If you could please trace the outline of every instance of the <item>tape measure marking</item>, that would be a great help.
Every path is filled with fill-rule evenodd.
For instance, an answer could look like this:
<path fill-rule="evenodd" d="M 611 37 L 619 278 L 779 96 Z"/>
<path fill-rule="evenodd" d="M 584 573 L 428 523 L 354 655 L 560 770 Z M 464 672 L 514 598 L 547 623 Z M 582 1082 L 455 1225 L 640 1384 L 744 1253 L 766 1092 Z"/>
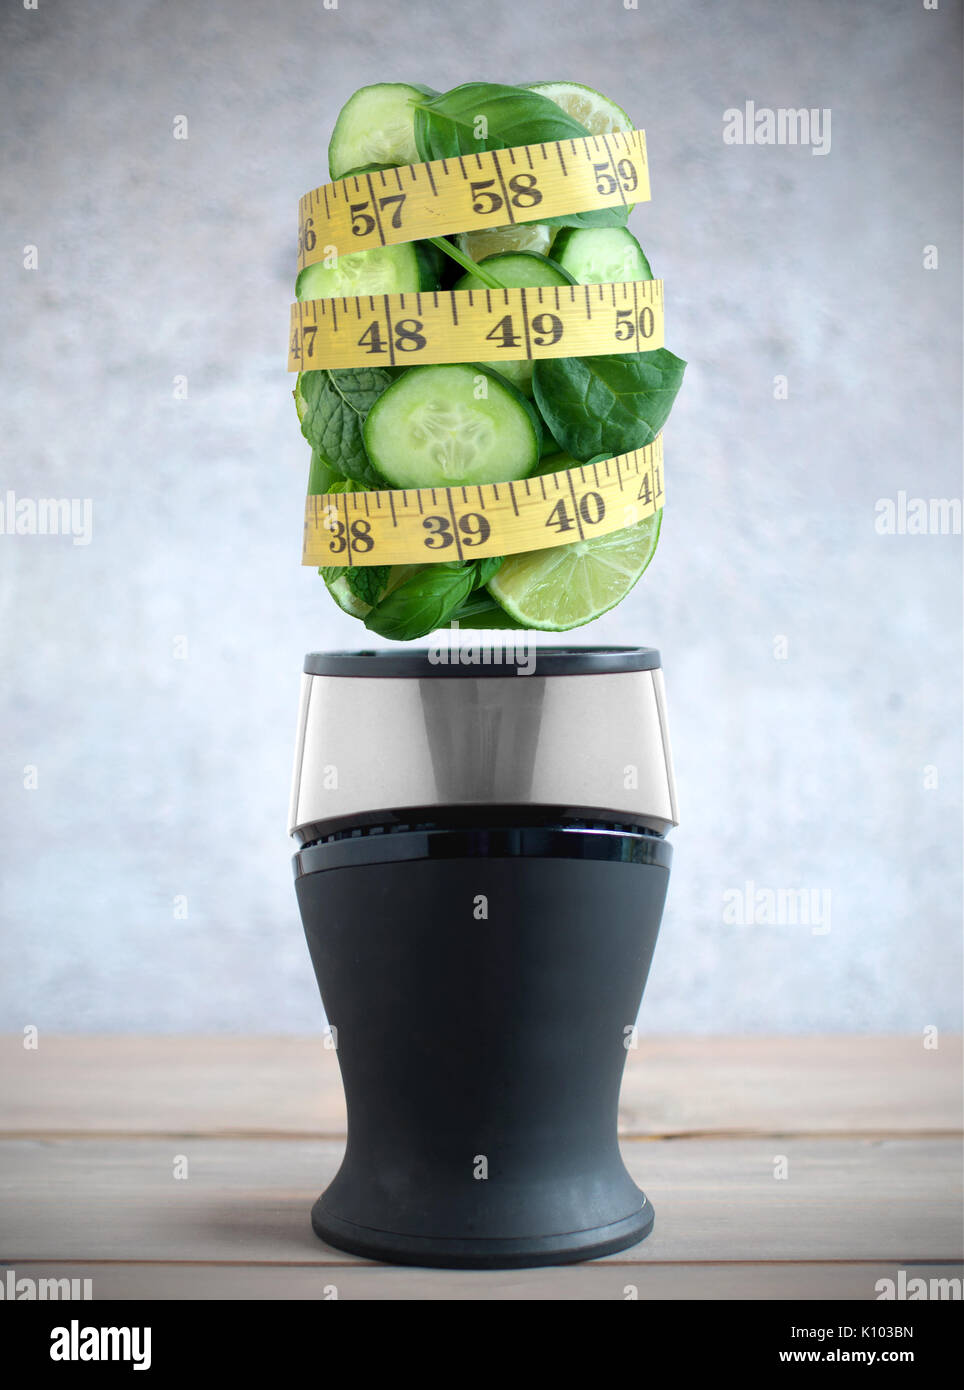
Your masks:
<path fill-rule="evenodd" d="M 530 359 L 649 351 L 664 345 L 663 281 L 650 280 L 591 285 L 416 292 L 362 297 L 303 301 L 292 304 L 288 371 L 383 365 L 408 365 Z"/>
<path fill-rule="evenodd" d="M 299 204 L 298 269 L 324 259 L 333 247 L 341 254 L 452 233 L 543 220 L 562 215 L 650 200 L 650 190 L 644 131 L 639 130 L 551 143 L 488 151 L 342 179 L 315 189 L 302 197 Z M 505 160 L 517 167 L 524 158 L 528 167 L 506 177 Z M 394 173 L 397 191 L 388 179 Z M 568 163 L 562 152 L 568 145 Z"/>
<path fill-rule="evenodd" d="M 647 446 L 603 461 L 523 480 L 525 497 L 514 483 L 311 495 L 306 499 L 302 564 L 311 567 L 413 564 L 514 554 L 602 536 L 644 520 L 664 505 L 662 434 Z"/>

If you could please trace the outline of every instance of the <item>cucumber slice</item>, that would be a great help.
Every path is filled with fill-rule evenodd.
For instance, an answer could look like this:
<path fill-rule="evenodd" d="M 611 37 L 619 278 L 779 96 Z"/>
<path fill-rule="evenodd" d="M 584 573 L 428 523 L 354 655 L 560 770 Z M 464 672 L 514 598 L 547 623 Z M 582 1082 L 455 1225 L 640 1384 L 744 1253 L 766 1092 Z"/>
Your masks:
<path fill-rule="evenodd" d="M 649 263 L 636 238 L 625 228 L 609 228 L 565 228 L 560 231 L 554 244 L 554 257 L 574 278 L 577 283 L 590 284 L 653 279 Z"/>
<path fill-rule="evenodd" d="M 370 606 L 355 595 L 352 591 L 343 570 L 326 567 L 318 570 L 332 598 L 340 609 L 355 618 L 364 619 L 371 610 Z"/>
<path fill-rule="evenodd" d="M 352 592 L 343 568 L 322 567 L 318 570 L 331 596 L 339 608 L 353 617 L 364 620 L 372 610 L 372 606 Z M 422 567 L 415 565 L 399 565 L 390 567 L 388 582 L 381 598 L 386 597 L 406 579 L 409 574 Z"/>
<path fill-rule="evenodd" d="M 482 263 L 503 285 L 510 288 L 556 286 L 576 283 L 570 273 L 554 260 L 530 251 L 500 253 L 486 257 Z M 507 357 L 483 364 L 503 374 L 519 390 L 531 397 L 533 365 L 532 360 Z M 486 287 L 473 275 L 469 273 L 460 278 L 453 287 L 457 290 L 480 290 Z"/>
<path fill-rule="evenodd" d="M 331 179 L 340 179 L 350 170 L 376 163 L 387 167 L 420 162 L 414 136 L 413 103 L 425 97 L 439 95 L 434 90 L 419 84 L 383 83 L 364 87 L 355 92 L 341 110 L 335 124 L 328 150 L 329 170 Z"/>
<path fill-rule="evenodd" d="M 505 287 L 537 287 L 577 283 L 571 274 L 555 261 L 541 254 L 527 251 L 503 252 L 488 256 L 482 262 Z M 472 273 L 466 273 L 455 285 L 456 289 L 485 289 L 484 285 Z"/>
<path fill-rule="evenodd" d="M 298 274 L 295 290 L 297 300 L 376 295 L 437 288 L 438 281 L 431 268 L 433 264 L 416 241 L 400 245 L 374 248 L 331 258 L 332 264 L 320 261 L 306 267 Z"/>
<path fill-rule="evenodd" d="M 375 469 L 392 485 L 403 489 L 504 482 L 525 477 L 537 466 L 541 445 L 541 426 L 534 408 L 508 380 L 480 363 L 411 367 L 379 397 L 368 414 L 363 429 L 365 447 Z M 486 379 L 486 391 L 480 400 L 480 376 Z"/>

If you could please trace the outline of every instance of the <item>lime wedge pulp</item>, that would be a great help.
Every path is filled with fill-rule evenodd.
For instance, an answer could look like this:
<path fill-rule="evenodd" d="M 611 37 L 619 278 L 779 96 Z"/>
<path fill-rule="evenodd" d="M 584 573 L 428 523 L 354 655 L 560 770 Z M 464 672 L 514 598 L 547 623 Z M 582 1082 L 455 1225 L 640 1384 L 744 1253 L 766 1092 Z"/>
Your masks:
<path fill-rule="evenodd" d="M 553 101 L 569 115 L 582 124 L 593 136 L 618 131 L 631 131 L 634 127 L 627 113 L 614 102 L 600 93 L 584 85 L 572 82 L 538 82 L 526 84 L 529 89 Z"/>
<path fill-rule="evenodd" d="M 535 223 L 501 227 L 485 228 L 458 234 L 458 243 L 461 250 L 477 262 L 493 254 L 521 251 L 533 251 L 547 256 L 556 228 Z"/>
<path fill-rule="evenodd" d="M 508 556 L 488 585 L 489 592 L 509 614 L 527 628 L 551 631 L 565 631 L 589 623 L 622 601 L 646 569 L 657 547 L 662 510 L 629 528 L 556 547 Z"/>

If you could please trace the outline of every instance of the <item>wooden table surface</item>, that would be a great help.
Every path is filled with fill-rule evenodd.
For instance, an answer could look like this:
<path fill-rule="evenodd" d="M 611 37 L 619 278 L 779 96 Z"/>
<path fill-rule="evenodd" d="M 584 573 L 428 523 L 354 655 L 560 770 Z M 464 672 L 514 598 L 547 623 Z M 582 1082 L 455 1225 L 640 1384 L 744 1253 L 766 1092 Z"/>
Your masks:
<path fill-rule="evenodd" d="M 473 1299 L 774 1298 L 875 1299 L 875 1281 L 907 1269 L 907 1277 L 962 1277 L 961 1039 L 946 1037 L 929 1050 L 921 1037 L 646 1039 L 629 1053 L 619 1115 L 625 1164 L 656 1206 L 654 1234 L 631 1250 L 583 1265 L 520 1271 L 439 1271 L 376 1264 L 333 1250 L 313 1236 L 309 1206 L 335 1173 L 344 1147 L 345 1111 L 336 1059 L 320 1038 L 41 1037 L 33 1050 L 18 1036 L 0 1037 L 0 1263 L 26 1276 L 91 1278 L 94 1298 Z"/>

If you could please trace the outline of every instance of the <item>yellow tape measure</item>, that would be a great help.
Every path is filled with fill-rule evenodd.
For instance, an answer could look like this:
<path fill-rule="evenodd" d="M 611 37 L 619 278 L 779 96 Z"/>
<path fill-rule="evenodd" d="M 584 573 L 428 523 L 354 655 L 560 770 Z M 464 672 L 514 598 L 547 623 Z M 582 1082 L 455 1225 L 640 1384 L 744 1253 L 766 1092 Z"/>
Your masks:
<path fill-rule="evenodd" d="M 460 156 L 350 177 L 319 187 L 302 197 L 299 206 L 299 269 L 330 256 L 459 232 L 544 220 L 555 216 L 650 200 L 650 191 L 644 131 L 631 131 Z"/>
<path fill-rule="evenodd" d="M 658 511 L 664 504 L 662 434 L 646 447 L 596 463 L 506 483 L 418 489 L 310 495 L 306 503 L 302 564 L 314 566 L 369 566 L 472 559 L 513 554 L 581 541 L 631 526 Z"/>
<path fill-rule="evenodd" d="M 292 304 L 288 367 L 289 371 L 388 365 L 396 366 L 544 358 L 647 351 L 664 345 L 663 282 L 649 281 L 490 290 L 421 292 L 306 301 Z"/>

